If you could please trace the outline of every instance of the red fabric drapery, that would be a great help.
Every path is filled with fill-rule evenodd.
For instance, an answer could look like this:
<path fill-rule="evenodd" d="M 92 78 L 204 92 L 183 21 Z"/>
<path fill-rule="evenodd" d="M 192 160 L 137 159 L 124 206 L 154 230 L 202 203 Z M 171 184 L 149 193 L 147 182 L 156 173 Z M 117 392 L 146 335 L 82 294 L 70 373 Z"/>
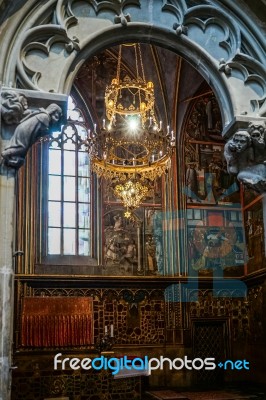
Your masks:
<path fill-rule="evenodd" d="M 92 317 L 92 298 L 68 297 L 70 298 L 60 297 L 24 297 L 22 305 L 22 346 L 31 347 L 47 347 L 70 346 L 78 346 L 91 344 L 93 340 Z"/>

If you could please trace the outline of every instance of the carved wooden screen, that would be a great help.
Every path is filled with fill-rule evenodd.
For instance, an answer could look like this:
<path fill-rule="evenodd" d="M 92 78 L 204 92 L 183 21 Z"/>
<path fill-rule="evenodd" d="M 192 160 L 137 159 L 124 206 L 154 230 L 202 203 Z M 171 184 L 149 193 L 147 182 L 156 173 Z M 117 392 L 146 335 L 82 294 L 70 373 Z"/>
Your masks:
<path fill-rule="evenodd" d="M 203 359 L 208 357 L 215 358 L 217 364 L 220 362 L 224 362 L 228 354 L 228 345 L 226 337 L 228 334 L 226 321 L 212 320 L 206 322 L 196 321 L 193 324 L 193 352 L 195 356 Z M 222 369 L 216 368 L 214 371 L 210 371 L 203 369 L 194 371 L 193 379 L 195 384 L 200 385 L 216 386 L 222 384 L 224 378 Z"/>

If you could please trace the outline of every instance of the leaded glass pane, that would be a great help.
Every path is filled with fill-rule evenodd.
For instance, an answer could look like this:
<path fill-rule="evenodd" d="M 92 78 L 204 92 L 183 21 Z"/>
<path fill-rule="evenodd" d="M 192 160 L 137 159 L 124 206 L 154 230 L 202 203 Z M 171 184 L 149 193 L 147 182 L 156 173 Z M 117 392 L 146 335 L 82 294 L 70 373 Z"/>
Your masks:
<path fill-rule="evenodd" d="M 60 232 L 61 232 L 60 228 L 49 228 L 48 231 L 48 254 L 52 254 L 50 255 L 56 254 L 60 254 Z"/>
<path fill-rule="evenodd" d="M 87 203 L 83 204 L 79 204 L 79 228 L 89 228 L 90 224 L 90 208 L 89 204 L 85 204 Z"/>
<path fill-rule="evenodd" d="M 67 140 L 64 144 L 64 150 L 70 150 L 74 151 L 76 147 L 76 146 L 72 139 L 67 139 Z"/>
<path fill-rule="evenodd" d="M 63 218 L 64 222 L 64 227 L 68 227 L 75 228 L 76 224 L 76 204 L 74 203 L 64 203 L 64 214 Z"/>
<path fill-rule="evenodd" d="M 91 174 L 88 173 L 90 172 L 89 165 L 89 158 L 87 153 L 83 152 L 79 152 L 78 159 L 78 175 L 82 177 L 87 177 Z"/>
<path fill-rule="evenodd" d="M 75 164 L 76 156 L 74 151 L 65 151 L 64 154 L 64 175 L 68 175 L 75 176 L 76 172 L 76 166 Z"/>
<path fill-rule="evenodd" d="M 79 255 L 89 255 L 90 253 L 90 231 L 88 230 L 83 230 L 79 229 Z"/>
<path fill-rule="evenodd" d="M 64 201 L 75 201 L 76 199 L 76 191 L 75 178 L 73 177 L 64 177 Z"/>
<path fill-rule="evenodd" d="M 49 200 L 56 200 L 60 201 L 61 199 L 61 178 L 60 176 L 56 176 L 50 175 L 49 178 L 49 185 L 48 196 Z"/>
<path fill-rule="evenodd" d="M 48 226 L 51 227 L 60 227 L 61 225 L 61 202 L 55 202 L 49 201 L 48 206 Z"/>
<path fill-rule="evenodd" d="M 63 253 L 66 255 L 75 255 L 76 251 L 75 252 L 76 234 L 76 230 L 74 229 L 64 229 L 64 244 Z"/>
<path fill-rule="evenodd" d="M 80 125 L 76 125 L 77 130 L 78 134 L 82 140 L 85 140 L 87 138 L 88 132 L 86 128 L 86 127 Z"/>
<path fill-rule="evenodd" d="M 50 149 L 49 154 L 49 172 L 50 174 L 59 175 L 61 174 L 61 154 L 60 150 L 58 150 Z"/>
<path fill-rule="evenodd" d="M 90 200 L 90 182 L 89 178 L 78 178 L 78 196 L 79 202 L 81 202 L 88 203 Z"/>

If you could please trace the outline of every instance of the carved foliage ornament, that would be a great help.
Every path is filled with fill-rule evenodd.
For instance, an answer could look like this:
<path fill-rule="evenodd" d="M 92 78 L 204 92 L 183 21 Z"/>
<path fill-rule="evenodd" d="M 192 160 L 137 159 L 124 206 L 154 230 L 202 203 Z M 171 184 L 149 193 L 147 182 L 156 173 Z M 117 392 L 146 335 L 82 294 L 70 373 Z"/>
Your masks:
<path fill-rule="evenodd" d="M 29 149 L 39 138 L 48 134 L 52 127 L 57 127 L 62 116 L 62 109 L 57 104 L 51 103 L 46 109 L 42 108 L 32 111 L 28 110 L 28 105 L 27 98 L 23 95 L 11 90 L 2 92 L 1 97 L 1 117 L 3 122 L 8 125 L 17 125 L 11 138 L 8 144 L 1 153 L 2 159 L 1 161 L 5 166 L 17 169 L 23 165 L 26 155 Z"/>
<path fill-rule="evenodd" d="M 238 130 L 229 141 L 225 144 L 224 154 L 227 164 L 228 172 L 234 175 L 237 175 L 238 180 L 249 187 L 260 193 L 266 192 L 266 132 L 265 125 L 257 124 L 250 122 L 248 126 L 247 130 Z"/>

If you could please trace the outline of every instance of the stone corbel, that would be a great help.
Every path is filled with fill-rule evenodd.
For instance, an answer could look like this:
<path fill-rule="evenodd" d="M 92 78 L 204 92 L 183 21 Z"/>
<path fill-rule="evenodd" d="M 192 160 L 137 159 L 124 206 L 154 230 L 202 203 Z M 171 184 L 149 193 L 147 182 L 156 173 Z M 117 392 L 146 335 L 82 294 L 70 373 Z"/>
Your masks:
<path fill-rule="evenodd" d="M 0 110 L 2 123 L 1 128 L 0 150 L 1 156 L 1 173 L 4 173 L 6 169 L 10 169 L 18 170 L 24 163 L 25 158 L 30 147 L 40 138 L 49 134 L 55 130 L 60 130 L 63 119 L 66 119 L 67 100 L 67 96 L 26 90 L 21 90 L 10 88 L 2 88 L 1 97 L 1 105 Z"/>
<path fill-rule="evenodd" d="M 227 141 L 224 151 L 224 155 L 227 162 L 227 168 L 229 173 L 235 175 L 239 181 L 248 187 L 260 193 L 266 192 L 266 122 L 265 118 L 242 116 L 237 116 L 231 124 L 227 126 L 223 133 Z"/>

